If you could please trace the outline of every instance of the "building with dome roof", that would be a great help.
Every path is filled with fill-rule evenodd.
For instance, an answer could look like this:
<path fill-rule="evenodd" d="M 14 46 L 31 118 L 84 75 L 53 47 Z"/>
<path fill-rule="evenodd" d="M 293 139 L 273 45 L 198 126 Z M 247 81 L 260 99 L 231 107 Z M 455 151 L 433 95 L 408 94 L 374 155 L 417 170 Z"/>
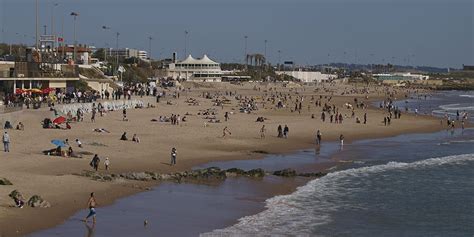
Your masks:
<path fill-rule="evenodd" d="M 181 61 L 176 61 L 176 54 L 174 54 L 173 59 L 171 63 L 165 66 L 162 76 L 164 77 L 182 80 L 193 81 L 221 81 L 222 75 L 222 71 L 220 67 L 220 64 L 212 60 L 206 55 L 201 58 L 195 59 L 190 55 L 185 59 Z"/>

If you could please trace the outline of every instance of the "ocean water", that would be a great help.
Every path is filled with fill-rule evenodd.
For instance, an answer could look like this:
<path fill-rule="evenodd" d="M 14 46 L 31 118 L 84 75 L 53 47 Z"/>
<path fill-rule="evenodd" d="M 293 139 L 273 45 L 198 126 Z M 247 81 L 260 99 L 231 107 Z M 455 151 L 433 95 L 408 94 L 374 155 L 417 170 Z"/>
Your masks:
<path fill-rule="evenodd" d="M 402 109 L 408 108 L 411 113 L 416 109 L 422 114 L 431 114 L 435 116 L 443 117 L 447 115 L 451 117 L 451 119 L 456 119 L 456 114 L 458 110 L 460 113 L 465 112 L 469 113 L 469 120 L 474 122 L 474 91 L 444 91 L 440 92 L 437 92 L 425 98 L 424 96 L 416 97 L 416 96 L 403 100 L 395 102 L 395 105 Z"/>
<path fill-rule="evenodd" d="M 429 159 L 412 163 L 390 162 L 386 164 L 335 172 L 321 179 L 312 181 L 291 195 L 277 197 L 267 200 L 267 210 L 257 215 L 242 218 L 239 223 L 231 227 L 206 234 L 201 236 L 232 235 L 251 235 L 268 236 L 273 235 L 322 236 L 471 236 L 474 232 L 473 181 L 474 156 L 470 154 Z"/>
<path fill-rule="evenodd" d="M 379 236 L 474 236 L 474 129 L 462 130 L 458 129 L 454 131 L 444 131 L 428 134 L 408 134 L 390 138 L 359 141 L 350 145 L 344 151 L 336 153 L 332 158 L 346 160 L 350 167 L 346 165 L 322 178 L 311 181 L 290 195 L 279 196 L 266 200 L 266 210 L 258 214 L 241 218 L 237 224 L 224 228 L 201 234 L 201 236 Z M 456 120 L 456 112 L 469 112 L 469 121 L 473 121 L 474 107 L 474 92 L 449 91 L 437 93 L 432 96 L 397 101 L 395 105 L 412 112 L 416 109 L 422 114 L 430 114 L 441 117 L 447 115 Z"/>

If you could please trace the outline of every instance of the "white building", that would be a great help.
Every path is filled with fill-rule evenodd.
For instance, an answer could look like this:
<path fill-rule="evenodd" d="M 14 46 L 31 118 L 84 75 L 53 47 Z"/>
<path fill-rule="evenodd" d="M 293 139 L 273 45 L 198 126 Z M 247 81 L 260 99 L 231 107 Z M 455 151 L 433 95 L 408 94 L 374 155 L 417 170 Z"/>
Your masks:
<path fill-rule="evenodd" d="M 426 80 L 430 79 L 428 75 L 417 74 L 413 74 L 409 72 L 407 73 L 396 73 L 390 74 L 386 73 L 378 74 L 374 74 L 373 77 L 379 80 L 390 80 L 407 81 Z"/>
<path fill-rule="evenodd" d="M 189 55 L 186 59 L 182 61 L 178 61 L 174 60 L 174 62 L 167 65 L 164 71 L 164 76 L 174 78 L 172 79 L 177 79 L 193 81 L 221 81 L 222 75 L 222 71 L 220 67 L 220 64 L 210 59 L 205 54 L 201 59 L 196 59 Z"/>
<path fill-rule="evenodd" d="M 300 81 L 306 83 L 317 82 L 321 82 L 326 81 L 337 78 L 337 75 L 329 74 L 324 74 L 320 72 L 312 71 L 276 71 L 276 74 L 279 75 L 285 74 L 286 75 L 291 76 L 297 79 L 302 80 Z"/>
<path fill-rule="evenodd" d="M 116 57 L 118 53 L 118 57 L 123 58 L 131 58 L 133 57 L 143 59 L 147 59 L 147 52 L 145 51 L 135 49 L 127 48 L 120 49 L 116 49 L 108 48 L 110 49 L 106 49 L 107 57 Z"/>
<path fill-rule="evenodd" d="M 147 51 L 140 50 L 139 52 L 138 50 L 138 58 L 139 58 L 143 60 L 148 60 L 148 55 Z"/>

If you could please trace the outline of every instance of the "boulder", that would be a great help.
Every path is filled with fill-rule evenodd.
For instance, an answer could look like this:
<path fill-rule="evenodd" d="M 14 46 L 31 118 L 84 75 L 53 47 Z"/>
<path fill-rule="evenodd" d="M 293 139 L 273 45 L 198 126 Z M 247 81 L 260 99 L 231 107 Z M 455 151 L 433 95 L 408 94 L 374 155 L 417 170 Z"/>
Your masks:
<path fill-rule="evenodd" d="M 263 169 L 259 168 L 258 169 L 254 169 L 247 171 L 245 175 L 250 177 L 259 178 L 264 177 L 265 175 L 265 171 Z"/>
<path fill-rule="evenodd" d="M 152 175 L 148 172 L 133 172 L 129 173 L 121 174 L 121 178 L 122 177 L 129 180 L 146 181 L 148 181 L 156 179 L 155 175 L 154 174 Z"/>
<path fill-rule="evenodd" d="M 51 205 L 48 201 L 44 200 L 41 196 L 37 195 L 33 195 L 28 201 L 27 204 L 28 206 L 36 208 L 37 207 L 43 208 L 47 208 L 51 207 Z"/>
<path fill-rule="evenodd" d="M 0 185 L 13 185 L 8 179 L 4 178 L 0 178 Z"/>
<path fill-rule="evenodd" d="M 322 177 L 326 175 L 327 173 L 318 172 L 316 173 L 302 173 L 298 174 L 298 176 L 307 177 Z"/>
<path fill-rule="evenodd" d="M 238 168 L 231 168 L 224 171 L 226 172 L 226 176 L 241 176 L 246 174 L 247 173 L 243 170 Z"/>
<path fill-rule="evenodd" d="M 285 170 L 281 170 L 273 172 L 273 175 L 277 176 L 286 177 L 293 177 L 297 175 L 296 171 L 293 169 L 283 169 Z"/>
<path fill-rule="evenodd" d="M 12 198 L 13 199 L 19 199 L 20 197 L 21 196 L 22 196 L 20 192 L 17 190 L 13 190 L 8 196 Z"/>

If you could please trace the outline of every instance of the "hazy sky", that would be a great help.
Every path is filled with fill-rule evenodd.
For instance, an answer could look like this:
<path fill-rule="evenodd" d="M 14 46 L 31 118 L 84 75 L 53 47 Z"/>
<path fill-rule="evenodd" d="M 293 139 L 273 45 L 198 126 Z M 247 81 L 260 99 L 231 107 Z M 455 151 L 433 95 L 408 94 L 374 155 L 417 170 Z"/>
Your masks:
<path fill-rule="evenodd" d="M 69 44 L 73 42 L 73 20 L 69 14 L 73 11 L 78 12 L 77 29 L 78 41 L 103 48 L 106 44 L 115 47 L 115 32 L 120 32 L 119 47 L 138 48 L 148 50 L 148 37 L 153 36 L 152 47 L 153 57 L 168 57 L 175 50 L 181 58 L 184 53 L 184 30 L 188 31 L 188 52 L 199 58 L 204 52 L 221 62 L 244 61 L 244 35 L 248 35 L 248 53 L 264 53 L 264 39 L 268 40 L 267 49 L 267 56 L 271 62 L 278 63 L 278 50 L 281 50 L 281 60 L 292 60 L 299 64 L 315 64 L 331 62 L 385 63 L 410 64 L 444 67 L 459 67 L 463 64 L 474 64 L 474 0 L 53 0 L 40 0 L 40 26 L 47 25 L 50 30 L 52 3 L 60 3 L 55 9 L 55 32 L 61 32 L 61 23 L 64 18 L 64 37 Z M 35 15 L 35 0 L 0 0 L 0 42 L 24 42 L 33 43 Z M 102 25 L 112 27 L 109 31 L 101 30 Z"/>

